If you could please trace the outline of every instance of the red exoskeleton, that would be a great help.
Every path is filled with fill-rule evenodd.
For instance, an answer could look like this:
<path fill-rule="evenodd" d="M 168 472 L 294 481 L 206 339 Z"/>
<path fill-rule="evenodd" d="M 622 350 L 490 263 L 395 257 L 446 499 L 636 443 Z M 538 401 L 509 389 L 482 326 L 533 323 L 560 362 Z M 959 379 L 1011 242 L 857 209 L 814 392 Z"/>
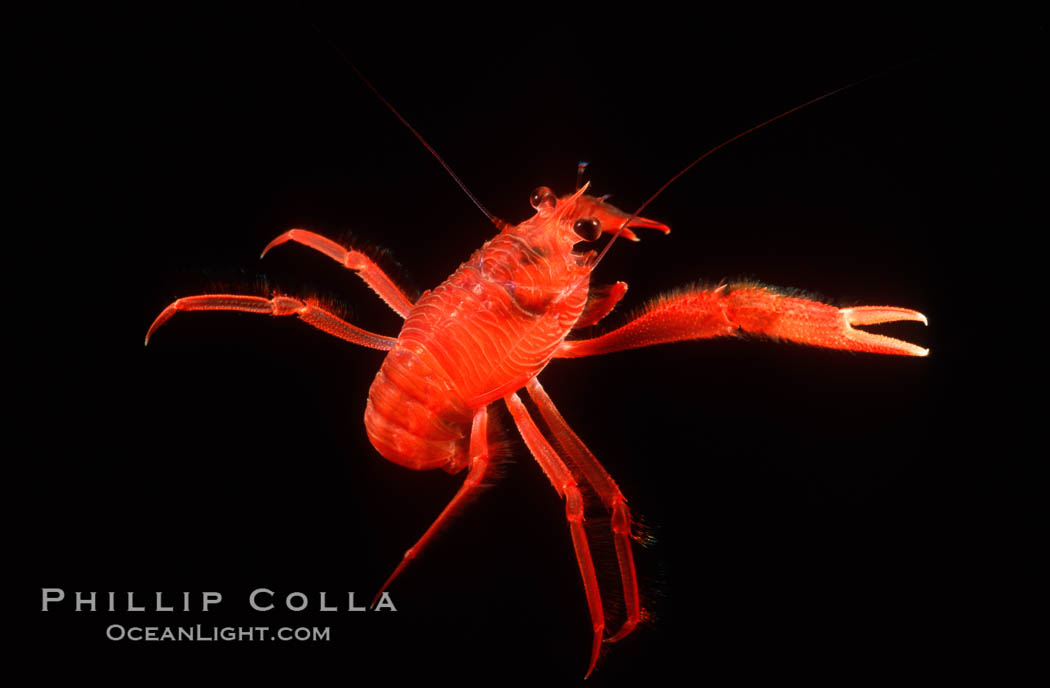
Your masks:
<path fill-rule="evenodd" d="M 596 355 L 668 342 L 753 334 L 822 347 L 881 354 L 926 355 L 926 349 L 895 339 L 862 331 L 856 327 L 900 320 L 926 321 L 916 310 L 886 306 L 839 308 L 745 281 L 686 289 L 658 299 L 626 324 L 598 337 L 573 332 L 600 323 L 624 296 L 627 284 L 595 285 L 590 280 L 599 254 L 587 246 L 605 234 L 635 238 L 630 227 L 670 231 L 664 223 L 624 213 L 583 187 L 561 196 L 542 186 L 528 198 L 536 214 L 519 224 L 507 224 L 444 282 L 415 301 L 364 252 L 306 229 L 292 229 L 273 240 L 263 253 L 284 242 L 303 243 L 356 272 L 405 322 L 397 338 L 359 329 L 315 301 L 287 295 L 205 294 L 180 298 L 163 310 L 150 328 L 146 338 L 177 311 L 232 310 L 296 318 L 349 342 L 388 352 L 368 395 L 364 421 L 370 441 L 383 457 L 410 468 L 467 472 L 463 485 L 390 576 L 383 588 L 428 544 L 435 533 L 481 485 L 490 469 L 489 405 L 505 403 L 527 447 L 565 503 L 566 516 L 587 599 L 593 629 L 587 674 L 594 669 L 603 640 L 614 642 L 628 635 L 644 617 L 632 552 L 632 517 L 617 484 L 562 418 L 537 378 L 551 360 Z M 609 514 L 626 613 L 621 625 L 608 629 L 584 524 L 583 487 L 593 491 Z M 549 431 L 545 434 L 517 394 L 525 389 Z"/>
<path fill-rule="evenodd" d="M 166 307 L 150 327 L 145 341 L 176 312 L 201 310 L 240 311 L 276 316 L 295 316 L 310 325 L 352 343 L 389 352 L 369 392 L 364 423 L 373 446 L 387 459 L 417 470 L 440 468 L 452 473 L 468 471 L 463 486 L 390 576 L 384 589 L 482 483 L 489 467 L 488 405 L 504 400 L 528 449 L 563 499 L 593 624 L 593 640 L 587 675 L 595 667 L 602 641 L 615 642 L 629 634 L 643 617 L 631 545 L 631 517 L 626 502 L 610 475 L 565 422 L 536 377 L 552 359 L 589 356 L 669 342 L 746 334 L 756 334 L 822 347 L 880 354 L 926 356 L 926 348 L 854 327 L 907 320 L 926 322 L 925 315 L 910 309 L 886 306 L 841 308 L 781 293 L 774 288 L 745 283 L 688 289 L 659 298 L 628 324 L 595 338 L 567 340 L 573 330 L 595 324 L 609 314 L 626 292 L 626 283 L 593 289 L 589 279 L 599 254 L 576 248 L 579 243 L 596 241 L 604 233 L 629 233 L 629 227 L 670 230 L 657 221 L 626 214 L 600 199 L 586 194 L 587 187 L 560 198 L 543 186 L 529 197 L 536 215 L 517 225 L 506 225 L 447 280 L 414 303 L 367 255 L 309 231 L 295 228 L 273 240 L 263 252 L 291 240 L 319 251 L 354 271 L 406 321 L 397 339 L 359 329 L 318 304 L 287 296 L 266 297 L 232 294 L 206 294 L 182 298 Z M 586 483 L 609 509 L 628 618 L 606 639 L 604 613 L 586 533 L 580 482 Z M 555 442 L 549 442 L 516 394 L 524 388 L 535 402 Z"/>

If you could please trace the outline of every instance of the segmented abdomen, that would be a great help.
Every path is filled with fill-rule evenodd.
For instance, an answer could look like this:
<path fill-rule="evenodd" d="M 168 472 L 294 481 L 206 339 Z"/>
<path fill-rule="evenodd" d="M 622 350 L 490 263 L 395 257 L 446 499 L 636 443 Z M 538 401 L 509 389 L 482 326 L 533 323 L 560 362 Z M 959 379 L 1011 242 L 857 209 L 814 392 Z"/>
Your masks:
<path fill-rule="evenodd" d="M 364 418 L 370 441 L 386 459 L 416 469 L 442 468 L 454 472 L 466 465 L 472 412 L 522 386 L 544 367 L 581 313 L 587 297 L 587 283 L 569 284 L 559 277 L 566 270 L 559 260 L 539 255 L 516 237 L 501 235 L 489 242 L 440 286 L 420 298 L 407 317 L 394 349 L 388 353 L 371 388 Z"/>

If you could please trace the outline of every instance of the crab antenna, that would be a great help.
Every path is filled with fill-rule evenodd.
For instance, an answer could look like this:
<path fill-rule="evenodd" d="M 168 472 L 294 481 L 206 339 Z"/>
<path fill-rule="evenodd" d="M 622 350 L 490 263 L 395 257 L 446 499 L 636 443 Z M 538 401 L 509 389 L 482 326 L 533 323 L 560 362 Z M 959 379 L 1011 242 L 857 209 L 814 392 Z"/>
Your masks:
<path fill-rule="evenodd" d="M 778 120 L 848 89 L 882 75 L 887 72 L 880 72 L 842 86 L 782 112 L 743 131 L 725 140 L 706 151 L 673 176 L 661 186 L 624 221 L 594 261 L 592 268 L 598 264 L 610 249 L 612 245 L 630 223 L 635 218 L 673 183 L 700 162 L 722 148 Z"/>
<path fill-rule="evenodd" d="M 350 68 L 355 74 L 368 88 L 420 142 L 434 157 L 475 205 L 493 224 L 502 229 L 504 223 L 489 212 L 473 194 L 445 161 L 411 124 L 407 121 L 364 75 L 335 43 L 315 26 L 311 24 L 312 28 L 319 34 Z"/>

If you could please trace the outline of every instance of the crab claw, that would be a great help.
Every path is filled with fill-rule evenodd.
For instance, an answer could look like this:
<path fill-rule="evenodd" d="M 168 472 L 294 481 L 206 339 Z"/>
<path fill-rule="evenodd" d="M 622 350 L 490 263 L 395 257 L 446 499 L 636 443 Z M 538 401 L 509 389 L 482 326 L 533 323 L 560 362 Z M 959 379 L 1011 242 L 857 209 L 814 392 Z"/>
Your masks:
<path fill-rule="evenodd" d="M 904 308 L 884 306 L 864 306 L 838 309 L 844 321 L 844 330 L 841 334 L 854 345 L 849 349 L 878 353 L 918 356 L 927 356 L 930 350 L 901 340 L 856 329 L 852 326 L 861 326 L 903 321 L 913 321 L 928 325 L 927 317 L 918 311 Z"/>

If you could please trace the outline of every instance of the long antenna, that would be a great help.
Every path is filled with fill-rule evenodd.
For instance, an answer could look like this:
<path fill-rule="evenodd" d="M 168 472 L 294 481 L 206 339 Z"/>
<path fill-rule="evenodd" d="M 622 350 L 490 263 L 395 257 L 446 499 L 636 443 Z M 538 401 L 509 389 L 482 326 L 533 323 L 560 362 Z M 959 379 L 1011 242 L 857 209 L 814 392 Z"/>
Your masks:
<path fill-rule="evenodd" d="M 334 41 L 327 36 L 315 25 L 310 25 L 328 44 L 350 68 L 354 73 L 396 117 L 422 144 L 434 157 L 481 212 L 498 228 L 502 229 L 506 223 L 489 212 L 473 194 L 440 155 L 436 151 L 422 136 L 393 106 L 364 75 L 339 47 Z"/>
<path fill-rule="evenodd" d="M 610 249 L 613 243 L 630 223 L 634 219 L 672 184 L 700 162 L 722 148 L 778 120 L 848 89 L 888 73 L 890 69 L 863 78 L 840 87 L 780 113 L 745 130 L 719 143 L 702 154 L 669 179 L 661 186 L 623 222 L 592 264 L 592 268 L 597 265 Z"/>

